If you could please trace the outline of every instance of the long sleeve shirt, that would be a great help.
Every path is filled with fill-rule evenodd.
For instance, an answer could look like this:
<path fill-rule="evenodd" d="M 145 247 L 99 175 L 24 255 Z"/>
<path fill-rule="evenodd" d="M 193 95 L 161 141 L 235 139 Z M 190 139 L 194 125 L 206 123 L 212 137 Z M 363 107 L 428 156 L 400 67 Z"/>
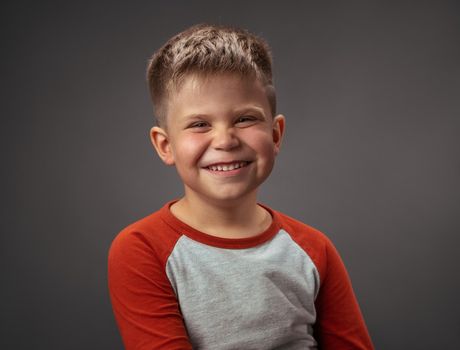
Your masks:
<path fill-rule="evenodd" d="M 372 344 L 345 268 L 334 246 L 324 234 L 313 228 L 267 207 L 272 217 L 271 226 L 259 235 L 240 239 L 221 238 L 200 232 L 177 219 L 170 211 L 171 201 L 158 211 L 125 228 L 112 243 L 109 255 L 109 289 L 114 313 L 126 349 L 220 349 L 373 349 Z"/>

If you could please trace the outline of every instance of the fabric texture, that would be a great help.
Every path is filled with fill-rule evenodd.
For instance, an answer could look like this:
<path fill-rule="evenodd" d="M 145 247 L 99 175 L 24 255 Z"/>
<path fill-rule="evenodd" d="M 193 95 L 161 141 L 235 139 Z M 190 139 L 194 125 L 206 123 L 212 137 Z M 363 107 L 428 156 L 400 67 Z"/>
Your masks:
<path fill-rule="evenodd" d="M 126 349 L 351 349 L 374 349 L 370 339 L 345 268 L 335 248 L 324 234 L 294 219 L 265 207 L 272 216 L 272 224 L 265 232 L 253 237 L 241 239 L 220 238 L 197 231 L 174 217 L 169 210 L 172 201 L 158 211 L 124 229 L 115 239 L 109 253 L 109 288 L 114 312 Z"/>

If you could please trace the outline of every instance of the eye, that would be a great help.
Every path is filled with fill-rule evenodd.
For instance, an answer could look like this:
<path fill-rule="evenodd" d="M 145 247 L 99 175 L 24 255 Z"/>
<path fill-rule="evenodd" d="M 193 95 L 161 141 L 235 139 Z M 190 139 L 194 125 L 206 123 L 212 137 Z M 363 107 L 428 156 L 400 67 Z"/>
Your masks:
<path fill-rule="evenodd" d="M 237 119 L 236 122 L 237 123 L 242 123 L 247 124 L 255 122 L 257 119 L 256 117 L 249 115 L 245 115 L 247 116 L 242 116 Z"/>
<path fill-rule="evenodd" d="M 203 121 L 198 121 L 196 122 L 195 122 L 189 125 L 189 128 L 197 128 L 195 129 L 205 128 L 209 126 L 209 124 L 207 122 Z"/>

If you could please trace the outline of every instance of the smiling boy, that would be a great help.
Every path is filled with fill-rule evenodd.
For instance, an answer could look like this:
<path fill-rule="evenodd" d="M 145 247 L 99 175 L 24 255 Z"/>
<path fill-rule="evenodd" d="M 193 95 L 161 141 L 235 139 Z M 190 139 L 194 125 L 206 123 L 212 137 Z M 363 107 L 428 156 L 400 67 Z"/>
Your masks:
<path fill-rule="evenodd" d="M 172 213 L 187 224 L 202 231 L 219 237 L 242 238 L 262 232 L 271 224 L 269 212 L 256 204 L 257 190 L 259 186 L 270 174 L 279 148 L 284 127 L 284 117 L 280 115 L 273 117 L 263 86 L 258 80 L 244 78 L 230 73 L 221 73 L 202 78 L 198 75 L 190 75 L 185 79 L 178 92 L 173 92 L 168 110 L 168 118 L 164 127 L 153 127 L 151 133 L 153 143 L 162 160 L 169 165 L 175 165 L 185 188 L 185 196 L 171 207 Z"/>
<path fill-rule="evenodd" d="M 243 30 L 219 26 L 198 25 L 173 37 L 153 56 L 148 69 L 148 78 L 158 124 L 150 132 L 152 144 L 165 164 L 175 166 L 184 186 L 184 195 L 180 200 L 170 202 L 158 211 L 124 229 L 113 242 L 109 256 L 109 286 L 114 312 L 126 349 L 344 349 L 372 349 L 372 345 L 345 269 L 332 243 L 320 232 L 256 202 L 258 188 L 270 174 L 280 147 L 285 125 L 285 116 L 277 115 L 269 49 L 263 40 Z"/>

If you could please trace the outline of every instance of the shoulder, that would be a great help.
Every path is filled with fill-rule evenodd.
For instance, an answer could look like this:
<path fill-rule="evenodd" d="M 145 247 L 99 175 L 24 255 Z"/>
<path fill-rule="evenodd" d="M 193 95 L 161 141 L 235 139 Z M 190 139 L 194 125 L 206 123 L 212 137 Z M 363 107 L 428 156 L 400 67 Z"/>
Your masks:
<path fill-rule="evenodd" d="M 163 215 L 164 208 L 163 208 L 145 217 L 130 224 L 119 232 L 112 242 L 109 251 L 109 262 L 119 263 L 122 262 L 133 262 L 145 258 L 150 259 L 154 256 L 164 263 L 167 259 L 177 241 L 181 236 L 178 231 L 164 220 Z"/>
<path fill-rule="evenodd" d="M 328 263 L 338 258 L 338 254 L 331 240 L 321 231 L 311 226 L 278 211 L 274 211 L 281 228 L 285 231 L 298 246 L 306 252 L 316 266 L 321 277 L 325 277 L 327 273 Z"/>
<path fill-rule="evenodd" d="M 312 249 L 322 251 L 320 250 L 326 249 L 328 245 L 332 244 L 328 237 L 324 233 L 317 229 L 307 224 L 300 221 L 280 212 L 275 211 L 278 221 L 279 220 L 281 228 L 285 230 L 296 242 L 304 248 Z"/>

